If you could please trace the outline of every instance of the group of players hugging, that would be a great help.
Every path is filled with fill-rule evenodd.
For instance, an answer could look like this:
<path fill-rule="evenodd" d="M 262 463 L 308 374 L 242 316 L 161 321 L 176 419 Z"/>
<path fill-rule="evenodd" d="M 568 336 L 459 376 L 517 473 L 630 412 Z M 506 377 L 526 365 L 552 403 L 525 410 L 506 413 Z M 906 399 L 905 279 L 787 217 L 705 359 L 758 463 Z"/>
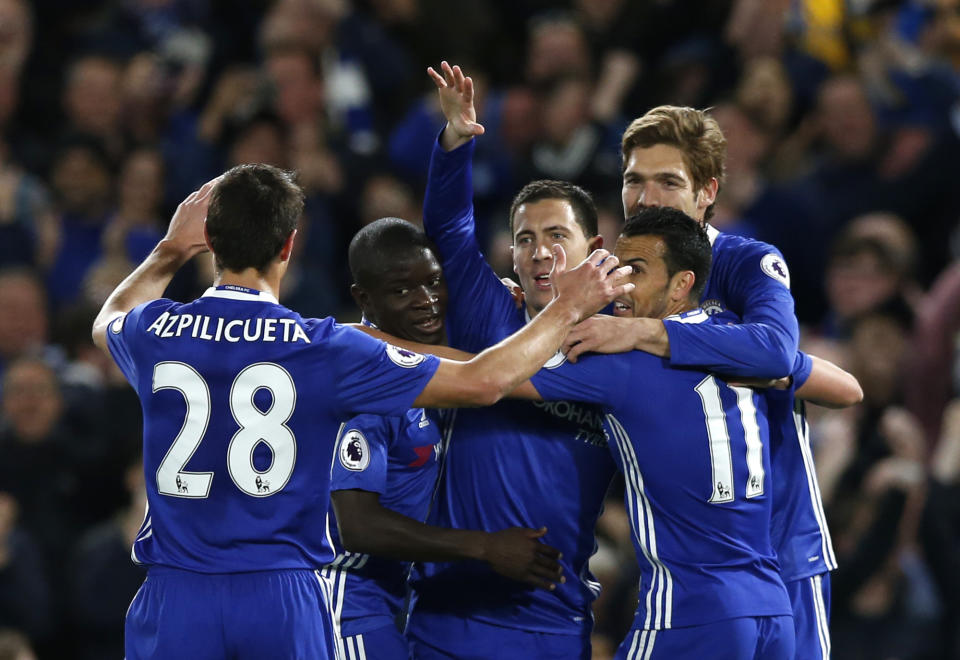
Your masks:
<path fill-rule="evenodd" d="M 697 109 L 661 105 L 633 121 L 622 136 L 624 227 L 612 251 L 603 248 L 593 199 L 582 188 L 560 181 L 532 181 L 517 194 L 510 211 L 513 260 L 522 295 L 503 285 L 484 257 L 474 232 L 471 167 L 475 139 L 482 139 L 469 76 L 445 63 L 430 70 L 447 122 L 434 145 L 421 230 L 403 219 L 383 218 L 361 229 L 348 248 L 354 298 L 364 314 L 360 326 L 304 317 L 278 303 L 279 288 L 293 248 L 304 195 L 291 174 L 266 165 L 240 165 L 204 185 L 179 205 L 164 239 L 108 299 L 94 324 L 94 339 L 118 364 L 142 400 L 148 509 L 131 553 L 149 571 L 126 616 L 126 658 L 589 659 L 597 584 L 589 570 L 595 529 L 611 479 L 620 470 L 640 578 L 635 618 L 615 657 L 633 659 L 829 659 L 829 572 L 836 567 L 813 466 L 803 402 L 839 407 L 853 405 L 863 396 L 856 380 L 835 365 L 797 351 L 798 333 L 787 266 L 777 248 L 717 231 L 708 224 L 723 174 L 726 141 L 713 118 Z M 188 260 L 208 249 L 213 253 L 216 281 L 199 299 L 183 304 L 161 297 L 172 276 Z"/>

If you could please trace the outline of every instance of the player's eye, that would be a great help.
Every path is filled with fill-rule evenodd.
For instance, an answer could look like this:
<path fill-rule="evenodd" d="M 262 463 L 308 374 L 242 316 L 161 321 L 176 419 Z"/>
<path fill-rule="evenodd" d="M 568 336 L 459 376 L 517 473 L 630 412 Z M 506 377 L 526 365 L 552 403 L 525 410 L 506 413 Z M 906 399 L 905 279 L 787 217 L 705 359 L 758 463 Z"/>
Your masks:
<path fill-rule="evenodd" d="M 565 234 L 559 232 L 555 232 L 550 236 L 555 240 L 564 240 L 567 238 Z"/>
<path fill-rule="evenodd" d="M 435 288 L 439 286 L 440 284 L 440 277 L 436 277 L 432 279 L 431 279 L 429 283 L 430 288 Z"/>
<path fill-rule="evenodd" d="M 410 292 L 410 288 L 401 287 L 403 288 L 398 288 L 394 291 L 396 295 L 401 296 L 405 296 Z"/>

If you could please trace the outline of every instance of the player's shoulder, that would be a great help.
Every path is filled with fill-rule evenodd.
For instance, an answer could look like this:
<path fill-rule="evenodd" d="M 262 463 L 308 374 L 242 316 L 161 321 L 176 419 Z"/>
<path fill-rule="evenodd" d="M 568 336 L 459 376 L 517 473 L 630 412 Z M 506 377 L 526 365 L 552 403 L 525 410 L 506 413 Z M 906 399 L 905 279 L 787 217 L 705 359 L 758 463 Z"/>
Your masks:
<path fill-rule="evenodd" d="M 715 239 L 713 249 L 713 267 L 716 272 L 739 271 L 755 272 L 757 277 L 763 274 L 770 278 L 790 287 L 790 274 L 785 260 L 779 249 L 768 243 L 756 239 L 720 232 Z"/>
<path fill-rule="evenodd" d="M 367 414 L 366 413 L 354 416 L 344 424 L 341 435 L 348 433 L 352 430 L 359 432 L 367 436 L 374 436 L 379 437 L 385 434 L 393 433 L 401 425 L 403 420 L 402 416 Z"/>

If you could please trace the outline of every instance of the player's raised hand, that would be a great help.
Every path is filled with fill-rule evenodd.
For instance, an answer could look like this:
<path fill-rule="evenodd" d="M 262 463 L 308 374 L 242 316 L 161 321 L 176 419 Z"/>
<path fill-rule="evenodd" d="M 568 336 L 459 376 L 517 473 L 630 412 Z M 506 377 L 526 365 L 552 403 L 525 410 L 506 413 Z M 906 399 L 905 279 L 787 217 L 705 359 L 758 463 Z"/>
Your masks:
<path fill-rule="evenodd" d="M 561 554 L 558 550 L 539 541 L 548 531 L 545 527 L 538 530 L 517 527 L 486 534 L 482 557 L 494 571 L 509 578 L 547 590 L 553 590 L 558 582 L 565 582 L 559 561 Z"/>
<path fill-rule="evenodd" d="M 618 297 L 624 296 L 633 290 L 634 284 L 626 281 L 632 272 L 630 267 L 618 267 L 619 259 L 604 249 L 597 249 L 575 268 L 567 271 L 566 254 L 561 245 L 553 245 L 552 250 L 554 256 L 550 279 L 553 289 L 555 300 L 568 306 L 578 314 L 578 320 L 582 320 L 597 312 Z"/>
<path fill-rule="evenodd" d="M 441 143 L 444 149 L 449 151 L 465 143 L 475 136 L 483 134 L 485 129 L 478 123 L 474 102 L 474 86 L 472 78 L 464 75 L 460 67 L 456 65 L 451 66 L 445 60 L 441 64 L 442 75 L 430 66 L 426 71 L 437 87 L 442 111 L 448 122 L 441 137 Z"/>
<path fill-rule="evenodd" d="M 220 181 L 221 176 L 207 182 L 199 189 L 193 192 L 178 205 L 168 228 L 165 239 L 189 257 L 196 255 L 207 250 L 204 234 L 204 225 L 212 193 L 216 184 Z"/>
<path fill-rule="evenodd" d="M 572 329 L 561 347 L 561 351 L 566 354 L 568 360 L 575 363 L 580 355 L 588 352 L 609 353 L 618 353 L 633 350 L 635 346 L 632 331 L 633 319 L 620 318 L 606 315 L 595 315 L 586 319 Z"/>

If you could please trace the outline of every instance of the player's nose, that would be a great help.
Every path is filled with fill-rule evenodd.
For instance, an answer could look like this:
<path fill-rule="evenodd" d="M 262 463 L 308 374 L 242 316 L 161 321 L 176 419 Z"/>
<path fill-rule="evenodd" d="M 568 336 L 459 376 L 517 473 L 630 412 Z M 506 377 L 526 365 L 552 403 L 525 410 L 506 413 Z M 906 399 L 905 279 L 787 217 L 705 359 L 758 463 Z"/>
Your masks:
<path fill-rule="evenodd" d="M 552 258 L 552 252 L 551 245 L 545 242 L 539 242 L 534 252 L 534 260 L 546 260 Z"/>

